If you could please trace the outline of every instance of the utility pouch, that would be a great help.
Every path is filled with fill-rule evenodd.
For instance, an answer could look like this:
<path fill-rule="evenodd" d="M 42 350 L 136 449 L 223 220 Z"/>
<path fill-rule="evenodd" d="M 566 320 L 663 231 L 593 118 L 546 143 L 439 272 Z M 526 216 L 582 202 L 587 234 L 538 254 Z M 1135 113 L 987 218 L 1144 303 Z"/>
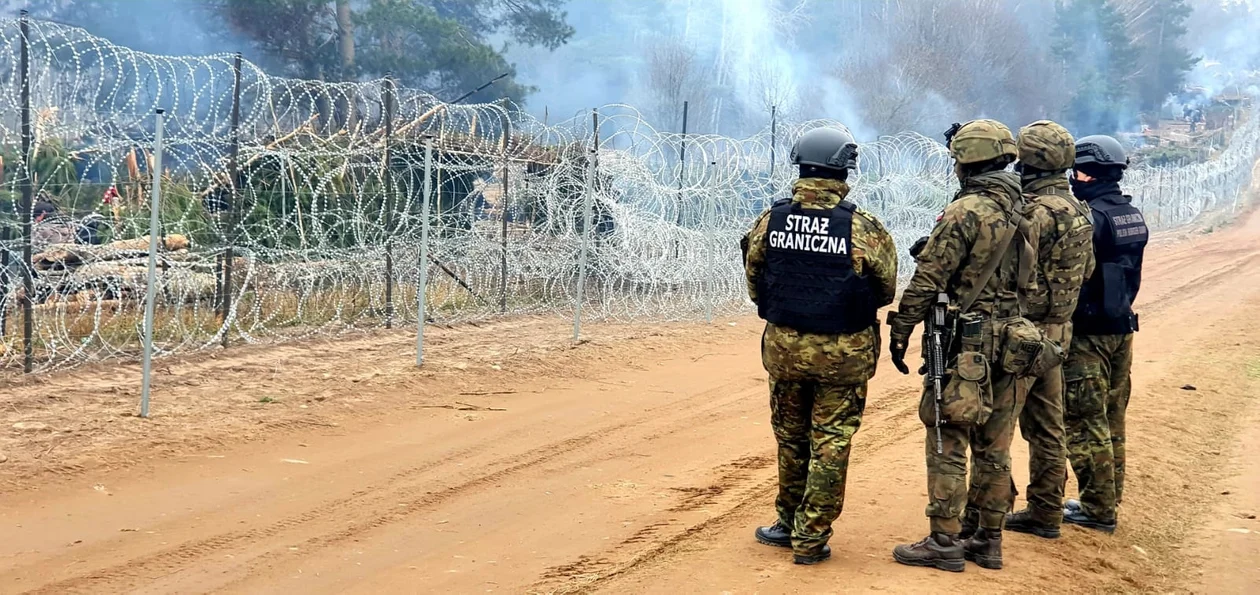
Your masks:
<path fill-rule="evenodd" d="M 957 358 L 956 366 L 947 385 L 942 392 L 941 417 L 945 423 L 968 426 L 982 425 L 987 421 L 993 410 L 993 397 L 988 359 L 981 353 L 976 351 L 963 351 Z"/>
<path fill-rule="evenodd" d="M 1062 348 L 1054 342 L 1047 339 L 1039 328 L 1022 316 L 1001 320 L 1002 327 L 999 352 L 998 356 L 1002 370 L 1019 378 L 1039 377 L 1063 362 L 1064 356 Z"/>

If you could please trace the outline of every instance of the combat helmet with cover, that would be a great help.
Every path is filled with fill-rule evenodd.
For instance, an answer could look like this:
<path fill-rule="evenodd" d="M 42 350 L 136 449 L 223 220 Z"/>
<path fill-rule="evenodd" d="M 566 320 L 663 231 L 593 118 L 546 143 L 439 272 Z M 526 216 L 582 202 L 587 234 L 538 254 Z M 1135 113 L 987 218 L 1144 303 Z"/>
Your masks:
<path fill-rule="evenodd" d="M 955 124 L 945 135 L 950 154 L 959 164 L 966 165 L 996 160 L 1004 156 L 1014 159 L 1018 156 L 1016 141 L 1008 127 L 999 122 L 989 119 L 980 119 L 961 124 Z"/>
<path fill-rule="evenodd" d="M 1023 166 L 1046 172 L 1058 173 L 1074 167 L 1076 155 L 1076 142 L 1070 132 L 1060 125 L 1050 120 L 1040 120 L 1023 127 L 1019 132 L 1017 141 L 1018 159 Z"/>
<path fill-rule="evenodd" d="M 835 127 L 823 127 L 813 129 L 803 134 L 792 148 L 790 159 L 792 164 L 811 166 L 834 170 L 848 170 L 856 168 L 857 162 L 858 146 L 853 136 L 843 129 Z"/>

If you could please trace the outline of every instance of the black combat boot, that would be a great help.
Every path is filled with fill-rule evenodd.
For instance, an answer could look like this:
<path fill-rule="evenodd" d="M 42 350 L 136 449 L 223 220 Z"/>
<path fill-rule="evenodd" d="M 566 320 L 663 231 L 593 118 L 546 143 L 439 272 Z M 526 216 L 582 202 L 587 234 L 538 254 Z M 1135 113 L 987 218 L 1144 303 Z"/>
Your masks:
<path fill-rule="evenodd" d="M 831 555 L 831 548 L 827 545 L 823 545 L 816 553 L 806 555 L 798 554 L 794 554 L 794 563 L 801 565 L 814 565 L 829 559 Z"/>
<path fill-rule="evenodd" d="M 1017 532 L 1029 534 L 1048 539 L 1056 539 L 1060 537 L 1060 528 L 1040 521 L 1035 516 L 1031 509 L 1025 509 L 1012 514 L 1008 514 L 1005 518 L 1005 525 L 1006 529 Z"/>
<path fill-rule="evenodd" d="M 893 555 L 896 561 L 905 565 L 931 567 L 953 572 L 962 572 L 965 568 L 965 556 L 963 548 L 958 540 L 957 536 L 934 532 L 924 539 L 914 544 L 896 546 L 893 551 Z"/>
<path fill-rule="evenodd" d="M 763 544 L 778 547 L 784 547 L 788 548 L 792 547 L 791 538 L 791 529 L 785 525 L 780 521 L 777 521 L 770 526 L 757 528 L 755 532 L 755 537 L 757 541 Z"/>
<path fill-rule="evenodd" d="M 970 539 L 966 540 L 963 545 L 965 559 L 974 562 L 983 568 L 997 570 L 1002 569 L 1002 532 L 998 530 L 979 528 Z"/>
<path fill-rule="evenodd" d="M 980 513 L 978 509 L 972 508 L 966 508 L 961 521 L 962 525 L 962 529 L 959 535 L 959 539 L 964 541 L 970 539 L 975 533 L 979 525 L 979 519 Z"/>
<path fill-rule="evenodd" d="M 1063 522 L 1108 533 L 1113 533 L 1116 528 L 1116 523 L 1114 519 L 1109 521 L 1096 519 L 1087 514 L 1081 509 L 1072 509 L 1064 508 Z"/>

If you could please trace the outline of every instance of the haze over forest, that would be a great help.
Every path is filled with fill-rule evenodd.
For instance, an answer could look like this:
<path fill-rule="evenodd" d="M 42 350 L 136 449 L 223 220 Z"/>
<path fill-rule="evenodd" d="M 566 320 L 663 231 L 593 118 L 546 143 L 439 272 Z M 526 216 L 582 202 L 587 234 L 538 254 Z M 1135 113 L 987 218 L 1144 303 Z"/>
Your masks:
<path fill-rule="evenodd" d="M 157 54 L 198 54 L 239 51 L 272 74 L 328 80 L 365 80 L 389 74 L 449 101 L 506 71 L 513 75 L 468 100 L 512 99 L 534 115 L 555 122 L 591 107 L 615 103 L 633 104 L 659 130 L 680 130 L 683 100 L 690 105 L 689 131 L 741 136 L 767 127 L 772 107 L 785 119 L 834 118 L 846 123 L 861 139 L 913 129 L 936 137 L 950 122 L 984 116 L 1019 125 L 1045 116 L 1058 119 L 1080 134 L 1133 130 L 1154 114 L 1179 115 L 1182 105 L 1201 102 L 1221 93 L 1254 92 L 1260 83 L 1260 1 L 1248 0 L 680 0 L 31 0 L 19 3 L 37 16 L 83 27 L 118 44 Z"/>

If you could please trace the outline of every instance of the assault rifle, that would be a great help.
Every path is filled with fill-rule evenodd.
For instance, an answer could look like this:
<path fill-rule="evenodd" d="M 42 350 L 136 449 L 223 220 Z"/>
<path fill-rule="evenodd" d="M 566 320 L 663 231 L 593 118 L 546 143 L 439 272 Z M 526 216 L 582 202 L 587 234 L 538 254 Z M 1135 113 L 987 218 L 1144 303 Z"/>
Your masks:
<path fill-rule="evenodd" d="M 925 344 L 924 355 L 927 378 L 932 382 L 935 416 L 936 449 L 939 455 L 944 451 L 940 427 L 942 423 L 941 412 L 946 364 L 945 358 L 952 339 L 952 334 L 947 323 L 948 317 L 949 296 L 940 292 L 925 325 Z"/>

